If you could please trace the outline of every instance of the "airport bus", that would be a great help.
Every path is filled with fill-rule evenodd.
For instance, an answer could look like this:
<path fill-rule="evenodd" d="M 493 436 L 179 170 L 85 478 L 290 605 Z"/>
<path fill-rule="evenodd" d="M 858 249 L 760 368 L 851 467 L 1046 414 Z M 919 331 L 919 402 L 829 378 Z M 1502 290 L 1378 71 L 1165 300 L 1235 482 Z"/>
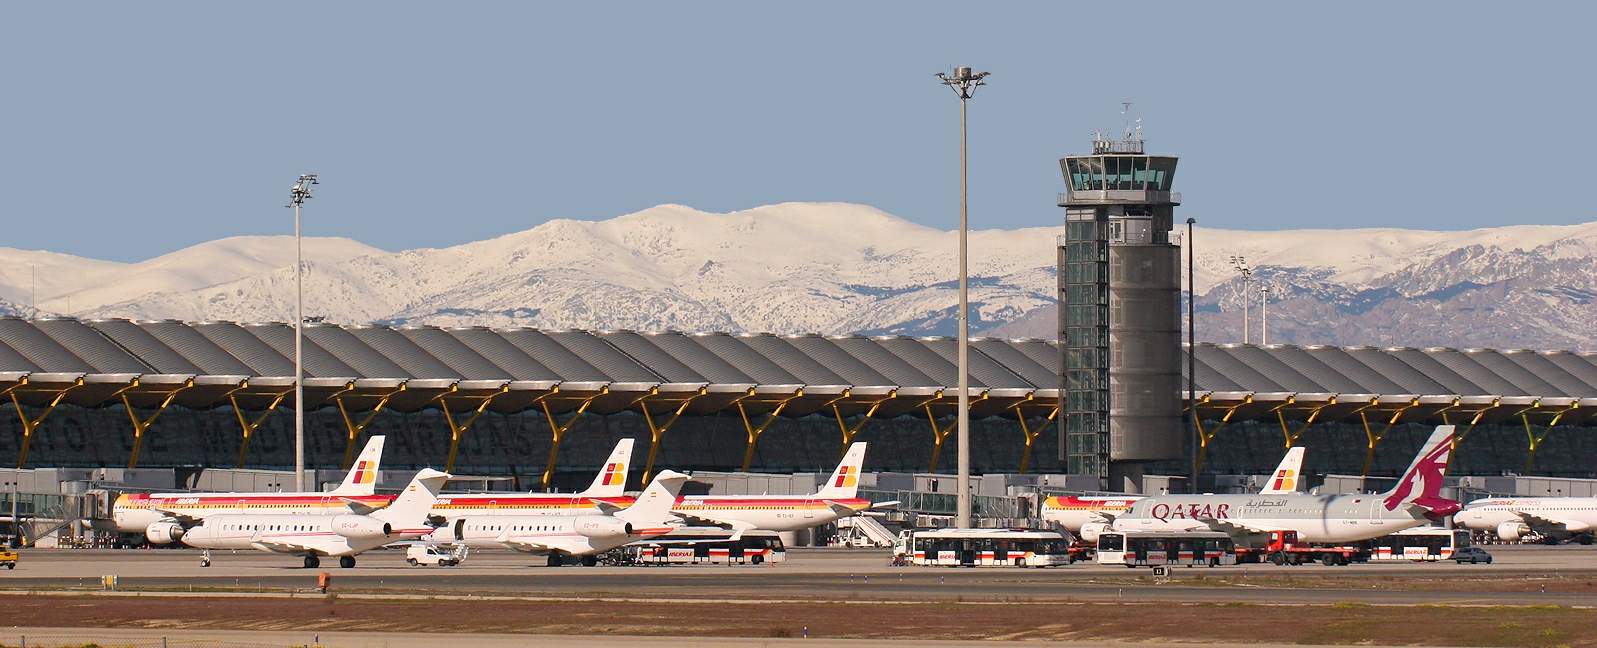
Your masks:
<path fill-rule="evenodd" d="M 894 545 L 895 563 L 923 566 L 986 566 L 1045 567 L 1070 564 L 1079 558 L 1080 550 L 1073 552 L 1069 541 L 1058 532 L 1020 529 L 937 529 L 933 530 L 907 530 L 901 533 Z"/>
<path fill-rule="evenodd" d="M 1471 537 L 1469 529 L 1451 529 L 1439 527 L 1415 527 L 1368 541 L 1369 561 L 1391 561 L 1404 560 L 1420 562 L 1433 562 L 1450 560 L 1457 549 L 1471 546 Z"/>
<path fill-rule="evenodd" d="M 1150 566 L 1210 566 L 1233 565 L 1237 563 L 1237 549 L 1233 540 L 1229 535 L 1219 532 L 1188 531 L 1184 532 L 1105 532 L 1098 535 L 1096 559 L 1099 564 L 1121 564 L 1127 567 Z"/>
<path fill-rule="evenodd" d="M 624 547 L 619 560 L 629 564 L 657 565 L 674 564 L 750 564 L 755 565 L 780 563 L 786 560 L 785 546 L 777 532 L 758 530 L 744 532 L 739 539 L 691 539 L 642 542 Z"/>

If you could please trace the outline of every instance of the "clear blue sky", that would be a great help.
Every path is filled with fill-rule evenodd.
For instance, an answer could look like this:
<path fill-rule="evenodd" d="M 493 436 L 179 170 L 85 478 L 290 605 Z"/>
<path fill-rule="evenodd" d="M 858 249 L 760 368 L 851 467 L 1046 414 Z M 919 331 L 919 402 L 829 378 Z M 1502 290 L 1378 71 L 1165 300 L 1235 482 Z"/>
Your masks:
<path fill-rule="evenodd" d="M 6 63 L 0 162 L 6 245 L 133 261 L 226 235 L 290 232 L 287 189 L 301 170 L 319 171 L 325 180 L 307 213 L 310 234 L 349 236 L 388 249 L 452 244 L 520 230 L 555 217 L 604 218 L 670 201 L 721 212 L 781 201 L 857 201 L 944 229 L 957 223 L 957 100 L 931 76 L 959 62 L 994 73 L 972 104 L 972 219 L 977 228 L 1058 224 L 1059 156 L 1083 149 L 1093 128 L 1119 129 L 1121 100 L 1135 100 L 1151 148 L 1183 156 L 1175 184 L 1187 201 L 1181 212 L 1212 226 L 1256 229 L 1387 225 L 1451 229 L 1518 223 L 1568 223 L 1597 219 L 1590 180 L 1597 143 L 1591 3 L 817 3 L 89 3 L 9 3 L 0 51 Z"/>

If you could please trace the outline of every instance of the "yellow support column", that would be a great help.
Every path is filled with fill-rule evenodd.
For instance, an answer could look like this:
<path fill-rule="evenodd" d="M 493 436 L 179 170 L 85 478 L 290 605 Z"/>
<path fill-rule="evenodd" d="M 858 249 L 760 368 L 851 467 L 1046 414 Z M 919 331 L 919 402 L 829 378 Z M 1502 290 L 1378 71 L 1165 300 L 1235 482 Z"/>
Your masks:
<path fill-rule="evenodd" d="M 1406 411 L 1419 405 L 1418 399 L 1414 399 L 1407 405 L 1397 408 L 1390 416 L 1379 434 L 1373 433 L 1365 410 L 1373 407 L 1377 400 L 1357 411 L 1364 431 L 1366 435 L 1366 453 L 1361 474 L 1361 483 L 1368 478 L 1368 474 L 1373 464 L 1373 459 L 1376 448 Z"/>
<path fill-rule="evenodd" d="M 840 450 L 840 457 L 845 454 L 852 441 L 885 402 L 892 399 L 896 396 L 896 391 L 883 398 L 873 401 L 855 425 L 847 426 L 835 399 L 830 405 L 839 428 L 841 445 Z"/>
<path fill-rule="evenodd" d="M 24 411 L 14 387 L 8 391 L 22 427 L 22 438 L 19 449 L 17 464 L 18 469 L 24 468 L 28 457 L 32 436 L 36 430 L 65 397 L 68 393 L 84 384 L 83 379 L 79 378 L 70 386 L 56 392 L 51 401 L 37 418 L 30 419 Z"/>
<path fill-rule="evenodd" d="M 643 416 L 651 434 L 651 442 L 640 484 L 648 484 L 652 477 L 658 451 L 665 435 L 669 430 L 680 418 L 693 401 L 707 393 L 707 389 L 701 388 L 698 392 L 680 402 L 669 417 L 662 423 L 656 423 L 648 407 L 647 398 L 639 401 Z"/>
<path fill-rule="evenodd" d="M 394 396 L 406 390 L 406 385 L 402 383 L 396 389 L 381 395 L 371 411 L 357 423 L 350 414 L 344 402 L 345 395 L 351 391 L 352 386 L 334 395 L 333 399 L 345 425 L 347 434 L 345 451 L 342 466 L 346 470 L 352 467 L 354 460 L 355 444 L 359 436 L 374 420 L 390 400 Z"/>
<path fill-rule="evenodd" d="M 242 437 L 238 460 L 238 468 L 244 468 L 246 464 L 247 453 L 253 433 L 288 396 L 292 394 L 292 389 L 275 393 L 272 400 L 261 414 L 253 420 L 247 419 L 242 408 L 238 403 L 236 394 L 228 394 L 229 399 L 241 429 Z"/>
<path fill-rule="evenodd" d="M 777 401 L 774 409 L 767 414 L 767 418 L 757 427 L 752 425 L 741 399 L 736 404 L 739 413 L 747 435 L 747 444 L 741 470 L 746 473 L 750 470 L 758 440 L 766 430 L 777 418 L 789 402 L 802 396 L 804 391 L 800 388 L 794 395 Z"/>
<path fill-rule="evenodd" d="M 133 443 L 128 462 L 128 469 L 136 469 L 141 450 L 144 433 L 149 429 L 171 403 L 179 393 L 193 386 L 193 379 L 188 379 L 182 386 L 166 393 L 154 413 L 147 419 L 140 421 L 127 395 L 122 393 L 121 398 L 131 422 L 134 434 Z"/>
<path fill-rule="evenodd" d="M 1251 394 L 1244 397 L 1241 403 L 1227 407 L 1221 418 L 1220 424 L 1211 432 L 1205 430 L 1202 425 L 1202 415 L 1194 416 L 1194 420 L 1198 422 L 1199 446 L 1197 454 L 1197 464 L 1196 468 L 1200 471 L 1206 460 L 1207 449 L 1210 444 L 1231 420 L 1238 409 L 1253 402 L 1253 398 Z"/>
<path fill-rule="evenodd" d="M 1023 474 L 1027 471 L 1035 440 L 1046 427 L 1050 423 L 1055 420 L 1060 410 L 1056 405 L 1045 418 L 1044 423 L 1033 431 L 1026 422 L 1025 414 L 1021 407 L 1017 405 L 1015 409 L 1018 421 L 1024 436 L 1024 445 L 1023 452 L 1018 469 L 1018 474 Z"/>
<path fill-rule="evenodd" d="M 1298 440 L 1317 419 L 1321 411 L 1330 406 L 1336 404 L 1336 398 L 1333 397 L 1325 403 L 1311 408 L 1309 415 L 1303 425 L 1295 432 L 1291 432 L 1285 419 L 1283 409 L 1295 402 L 1295 398 L 1289 399 L 1287 403 L 1275 408 L 1276 413 L 1285 438 L 1285 448 L 1290 450 Z"/>
<path fill-rule="evenodd" d="M 449 408 L 447 398 L 440 397 L 439 401 L 446 423 L 450 429 L 451 437 L 450 447 L 446 463 L 445 472 L 453 472 L 458 452 L 459 443 L 464 434 L 481 415 L 494 399 L 501 394 L 508 392 L 509 386 L 507 382 L 499 391 L 480 398 L 480 402 L 467 416 L 462 423 L 457 424 Z"/>
<path fill-rule="evenodd" d="M 549 406 L 547 400 L 540 401 L 540 406 L 545 414 L 551 429 L 551 447 L 548 459 L 541 483 L 544 491 L 550 487 L 553 473 L 556 467 L 559 448 L 564 435 L 583 415 L 594 400 L 599 397 L 608 393 L 608 386 L 601 389 L 599 393 L 584 399 L 564 425 L 558 423 Z"/>
<path fill-rule="evenodd" d="M 1529 410 L 1534 409 L 1534 406 L 1521 412 L 1521 417 L 1523 421 L 1528 441 L 1528 452 L 1525 472 L 1529 473 L 1533 471 L 1536 452 L 1543 441 L 1549 436 L 1553 429 L 1568 412 L 1578 408 L 1578 402 L 1573 402 L 1567 407 L 1555 413 L 1543 432 L 1538 435 L 1533 433 L 1529 418 Z"/>
<path fill-rule="evenodd" d="M 937 424 L 931 408 L 931 403 L 941 397 L 940 392 L 938 397 L 930 399 L 922 404 L 926 413 L 934 435 L 934 444 L 933 451 L 928 472 L 935 473 L 944 443 L 949 434 L 957 428 L 957 418 L 946 427 L 940 429 Z M 969 401 L 972 406 L 988 397 L 988 393 L 984 393 Z"/>

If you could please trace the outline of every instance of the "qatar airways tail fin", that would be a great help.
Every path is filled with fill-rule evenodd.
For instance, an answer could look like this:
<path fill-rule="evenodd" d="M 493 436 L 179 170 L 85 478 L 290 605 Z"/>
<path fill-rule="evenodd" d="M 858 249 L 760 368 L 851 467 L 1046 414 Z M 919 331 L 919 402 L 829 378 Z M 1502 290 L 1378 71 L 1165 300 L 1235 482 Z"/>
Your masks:
<path fill-rule="evenodd" d="M 624 438 L 619 441 L 589 487 L 577 494 L 584 497 L 618 497 L 623 495 L 630 462 L 630 457 L 634 443 L 633 438 Z"/>
<path fill-rule="evenodd" d="M 867 446 L 864 442 L 852 443 L 843 458 L 826 483 L 820 488 L 814 497 L 822 499 L 850 499 L 856 497 L 860 472 L 863 462 Z"/>
<path fill-rule="evenodd" d="M 1437 427 L 1394 487 L 1382 495 L 1385 509 L 1392 512 L 1406 505 L 1429 517 L 1438 518 L 1456 512 L 1461 508 L 1458 502 L 1445 498 L 1440 495 L 1453 446 L 1455 428 L 1451 425 L 1442 425 Z"/>
<path fill-rule="evenodd" d="M 1264 488 L 1260 491 L 1260 495 L 1276 495 L 1296 493 L 1304 455 L 1305 448 L 1297 445 L 1289 450 Z"/>
<path fill-rule="evenodd" d="M 336 488 L 329 492 L 330 495 L 345 496 L 364 496 L 374 494 L 376 479 L 385 442 L 385 435 L 375 435 L 370 437 L 365 447 L 357 457 L 342 483 Z"/>

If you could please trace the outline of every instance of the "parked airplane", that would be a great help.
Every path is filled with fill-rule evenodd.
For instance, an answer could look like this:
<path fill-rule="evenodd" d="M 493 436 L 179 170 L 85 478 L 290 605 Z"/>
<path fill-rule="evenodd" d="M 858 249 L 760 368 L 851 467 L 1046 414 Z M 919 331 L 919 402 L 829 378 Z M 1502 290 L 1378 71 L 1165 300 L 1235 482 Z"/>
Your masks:
<path fill-rule="evenodd" d="M 859 475 L 867 447 L 865 442 L 851 444 L 840 463 L 825 483 L 813 495 L 757 495 L 691 496 L 682 498 L 673 510 L 691 522 L 729 527 L 732 531 L 731 539 L 739 539 L 744 532 L 757 529 L 771 531 L 793 531 L 815 527 L 870 510 L 896 506 L 897 502 L 874 502 L 857 497 Z"/>
<path fill-rule="evenodd" d="M 481 493 L 446 495 L 438 500 L 434 507 L 434 513 L 452 519 L 499 515 L 593 515 L 619 510 L 631 504 L 633 499 L 625 496 L 625 485 L 634 443 L 633 438 L 624 438 L 618 442 L 588 488 L 576 493 Z"/>
<path fill-rule="evenodd" d="M 211 515 L 192 527 L 184 528 L 173 522 L 165 522 L 169 527 L 166 532 L 190 546 L 203 549 L 253 549 L 277 553 L 303 555 L 305 568 L 319 567 L 319 556 L 338 556 L 340 567 L 353 568 L 357 554 L 394 542 L 418 538 L 435 531 L 427 524 L 433 504 L 450 474 L 426 468 L 417 474 L 403 492 L 386 507 L 366 514 L 320 512 L 314 513 L 270 514 L 259 513 Z"/>
<path fill-rule="evenodd" d="M 210 515 L 255 512 L 278 514 L 323 512 L 339 509 L 371 510 L 387 504 L 393 496 L 373 494 L 384 446 L 385 436 L 377 435 L 371 437 L 340 485 L 328 492 L 239 492 L 122 494 L 112 504 L 112 522 L 117 532 L 144 533 L 151 542 L 161 544 L 177 541 L 158 532 L 172 527 L 165 522 L 178 522 L 180 526 L 195 523 Z"/>
<path fill-rule="evenodd" d="M 631 505 L 612 513 L 577 515 L 555 512 L 536 514 L 493 515 L 460 517 L 429 535 L 428 541 L 442 543 L 463 543 L 470 547 L 506 547 L 524 552 L 548 554 L 550 566 L 560 565 L 564 556 L 580 556 L 584 565 L 596 565 L 596 555 L 631 542 L 665 534 L 679 527 L 682 521 L 670 511 L 688 475 L 667 470 L 659 473 Z"/>
<path fill-rule="evenodd" d="M 1597 529 L 1597 497 L 1528 497 L 1524 498 L 1487 498 L 1469 502 L 1454 517 L 1455 524 L 1474 530 L 1493 530 L 1499 539 L 1513 542 L 1533 532 L 1541 536 L 1549 544 L 1571 539 L 1588 545 L 1593 543 L 1593 531 Z"/>
<path fill-rule="evenodd" d="M 1093 523 L 1108 524 L 1114 517 L 1125 513 L 1140 496 L 1124 495 L 1120 496 L 1054 496 L 1046 498 L 1040 508 L 1040 516 L 1044 521 L 1062 527 L 1078 537 L 1085 525 Z M 1279 495 L 1297 492 L 1305 449 L 1301 446 L 1295 446 L 1288 451 L 1261 491 L 1260 495 Z"/>
<path fill-rule="evenodd" d="M 1113 517 L 1111 524 L 1093 523 L 1083 527 L 1083 539 L 1107 529 L 1118 531 L 1222 531 L 1241 538 L 1271 531 L 1296 531 L 1300 541 L 1308 543 L 1343 543 L 1375 538 L 1436 520 L 1461 510 L 1457 502 L 1440 496 L 1452 446 L 1453 425 L 1438 426 L 1394 487 L 1382 494 L 1322 495 L 1179 495 L 1146 497 L 1135 502 L 1127 512 Z"/>

